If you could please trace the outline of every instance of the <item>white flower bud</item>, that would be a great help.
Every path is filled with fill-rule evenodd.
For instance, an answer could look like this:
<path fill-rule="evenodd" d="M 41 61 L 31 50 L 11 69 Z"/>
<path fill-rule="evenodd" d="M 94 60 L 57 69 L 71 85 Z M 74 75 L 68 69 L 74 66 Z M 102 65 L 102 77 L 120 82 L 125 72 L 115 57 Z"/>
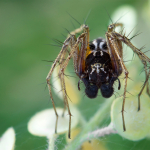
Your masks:
<path fill-rule="evenodd" d="M 32 134 L 38 136 L 42 136 L 51 137 L 51 135 L 55 134 L 55 128 L 56 118 L 55 114 L 54 109 L 48 109 L 44 110 L 35 114 L 29 121 L 28 124 L 28 131 Z M 60 134 L 65 132 L 68 131 L 69 123 L 69 118 L 68 111 L 65 111 L 64 116 L 65 117 L 62 117 L 63 109 L 61 108 L 56 108 L 57 112 L 59 116 L 58 118 L 57 133 Z M 78 111 L 77 113 L 75 109 L 71 109 L 73 115 L 71 119 L 71 128 L 75 127 L 76 126 L 78 122 L 78 116 L 77 118 Z"/>
<path fill-rule="evenodd" d="M 11 127 L 9 128 L 8 128 L 2 136 L 1 138 L 0 136 L 0 150 L 14 150 L 15 142 L 15 132 L 13 128 Z"/>

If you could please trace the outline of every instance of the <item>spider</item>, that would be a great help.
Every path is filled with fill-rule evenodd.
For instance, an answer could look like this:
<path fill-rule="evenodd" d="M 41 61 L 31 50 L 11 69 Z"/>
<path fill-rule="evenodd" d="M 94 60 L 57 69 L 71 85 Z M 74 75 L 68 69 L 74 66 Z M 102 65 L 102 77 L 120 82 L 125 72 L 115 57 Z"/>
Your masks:
<path fill-rule="evenodd" d="M 143 64 L 145 72 L 146 78 L 142 88 L 138 96 L 138 112 L 140 109 L 140 96 L 146 86 L 148 95 L 150 95 L 149 84 L 148 86 L 148 81 L 150 74 L 150 70 L 147 65 L 147 63 L 150 63 L 150 59 L 139 49 L 134 46 L 126 36 L 119 33 L 115 32 L 115 27 L 124 25 L 121 23 L 113 23 L 108 26 L 108 30 L 105 34 L 106 40 L 102 38 L 98 38 L 90 42 L 89 39 L 89 27 L 84 24 L 80 27 L 74 31 L 70 33 L 67 39 L 63 42 L 62 48 L 57 57 L 53 63 L 51 68 L 48 74 L 46 79 L 50 96 L 56 116 L 55 133 L 57 133 L 58 114 L 57 113 L 54 102 L 51 89 L 50 80 L 53 72 L 57 64 L 59 63 L 60 67 L 58 75 L 61 82 L 61 86 L 63 94 L 65 109 L 67 106 L 69 117 L 69 125 L 68 138 L 72 137 L 71 136 L 71 117 L 72 115 L 69 106 L 66 89 L 64 77 L 64 72 L 71 58 L 73 58 L 74 68 L 75 73 L 79 77 L 78 88 L 80 91 L 80 82 L 82 81 L 85 86 L 85 92 L 88 98 L 93 98 L 97 97 L 98 90 L 100 89 L 101 93 L 104 98 L 108 98 L 112 96 L 114 92 L 113 86 L 115 81 L 118 81 L 118 91 L 121 86 L 120 80 L 117 78 L 124 72 L 124 78 L 125 82 L 124 86 L 123 99 L 121 114 L 122 113 L 123 130 L 126 131 L 124 116 L 124 108 L 126 96 L 127 82 L 128 77 L 129 73 L 123 61 L 123 53 L 122 42 L 128 46 L 132 49 L 134 53 L 136 53 Z M 76 33 L 81 33 L 77 38 Z M 69 54 L 67 54 L 68 48 L 70 49 Z"/>

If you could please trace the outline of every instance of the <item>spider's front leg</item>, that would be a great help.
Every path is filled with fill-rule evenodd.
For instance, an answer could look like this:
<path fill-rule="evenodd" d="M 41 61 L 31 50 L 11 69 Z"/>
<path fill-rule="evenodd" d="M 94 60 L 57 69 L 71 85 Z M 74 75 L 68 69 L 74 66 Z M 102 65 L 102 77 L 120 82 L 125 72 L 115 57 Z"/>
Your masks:
<path fill-rule="evenodd" d="M 124 91 L 123 96 L 122 111 L 121 109 L 122 114 L 123 126 L 123 130 L 126 131 L 124 116 L 124 110 L 125 102 L 126 94 L 127 84 L 128 74 L 129 74 L 127 69 L 123 61 L 122 52 L 122 44 L 113 33 L 114 33 L 112 29 L 110 32 L 109 28 L 107 33 L 106 31 L 106 36 L 107 44 L 109 51 L 110 56 L 113 68 L 113 71 L 117 78 L 122 72 L 123 71 L 125 75 L 125 80 Z"/>
<path fill-rule="evenodd" d="M 78 28 L 73 31 L 69 33 L 68 37 L 70 40 L 69 39 L 67 49 L 69 46 L 70 50 L 72 46 L 73 47 L 76 42 L 76 36 L 74 36 L 78 33 L 82 32 L 84 28 L 84 25 L 81 25 L 80 28 Z M 64 63 L 66 59 L 66 52 L 68 51 L 64 51 L 63 55 L 60 56 L 59 65 L 59 72 L 58 70 L 59 74 L 59 78 L 61 82 L 61 88 L 63 92 L 63 88 L 65 88 L 65 82 L 63 85 L 62 79 L 64 78 L 61 73 L 61 68 L 63 68 Z M 77 48 L 77 49 L 74 53 L 73 57 L 74 59 L 72 60 L 76 61 L 77 59 L 78 54 L 79 56 L 79 48 Z M 63 94 L 64 105 L 64 109 L 62 115 L 63 117 L 64 115 L 64 113 L 66 109 L 66 103 L 64 95 L 65 96 L 64 92 Z M 65 41 L 64 44 L 66 43 Z"/>
<path fill-rule="evenodd" d="M 77 66 L 76 66 L 79 59 L 79 46 L 80 42 L 82 44 L 86 36 L 86 33 L 82 33 L 77 39 L 77 41 L 74 35 L 74 38 L 71 40 L 75 41 L 76 40 L 75 44 L 74 44 L 71 46 L 70 47 L 71 50 L 68 56 L 61 67 L 59 73 L 61 83 L 64 97 L 65 103 L 68 109 L 69 119 L 69 127 L 68 138 L 72 137 L 71 136 L 71 115 L 72 117 L 71 112 L 69 106 L 67 94 L 65 83 L 64 74 L 64 72 L 72 56 L 74 60 L 74 68 L 77 69 Z"/>
<path fill-rule="evenodd" d="M 127 37 L 120 35 L 122 34 L 116 33 L 115 34 L 119 40 L 123 42 L 128 46 L 136 53 L 143 64 L 144 66 L 145 74 L 146 78 L 142 88 L 139 94 L 138 95 L 138 112 L 140 109 L 140 97 L 145 87 L 147 86 L 147 93 L 150 97 L 150 89 L 148 81 L 150 76 L 150 68 L 147 68 L 147 63 L 149 63 L 150 65 L 150 58 L 149 58 L 142 52 L 141 51 L 141 50 L 135 47 L 130 41 Z"/>
<path fill-rule="evenodd" d="M 72 37 L 68 37 L 64 42 L 64 43 L 61 50 L 58 55 L 53 64 L 52 65 L 52 66 L 46 78 L 47 83 L 50 97 L 52 102 L 53 107 L 55 112 L 56 118 L 55 129 L 55 133 L 57 133 L 58 116 L 58 115 L 55 105 L 54 100 L 52 94 L 50 82 L 50 80 L 52 76 L 52 74 L 58 62 L 61 64 L 63 63 L 64 59 L 63 59 L 65 55 L 68 48 L 69 44 L 72 39 Z"/>
<path fill-rule="evenodd" d="M 50 96 L 53 106 L 56 116 L 55 133 L 57 133 L 58 116 L 57 112 L 53 98 L 51 89 L 50 80 L 53 72 L 55 68 L 57 63 L 59 63 L 59 72 L 58 76 L 61 82 L 61 88 L 63 93 L 64 103 L 64 108 L 63 115 L 66 107 L 67 105 L 69 116 L 69 129 L 68 136 L 70 139 L 71 129 L 71 114 L 68 101 L 66 89 L 64 77 L 64 73 L 65 69 L 67 66 L 71 57 L 73 57 L 74 63 L 74 68 L 77 75 L 78 75 L 77 70 L 78 70 L 78 66 L 77 66 L 79 58 L 79 46 L 80 42 L 82 45 L 82 40 L 85 38 L 83 37 L 90 38 L 86 36 L 87 31 L 86 27 L 87 27 L 86 25 L 82 25 L 81 27 L 70 33 L 70 34 L 66 40 L 64 42 L 61 50 L 54 62 L 48 74 L 46 79 L 47 81 L 48 88 Z M 82 31 L 84 32 L 76 39 L 75 34 Z M 68 50 L 68 48 L 69 46 L 71 50 L 66 60 L 66 54 Z"/>

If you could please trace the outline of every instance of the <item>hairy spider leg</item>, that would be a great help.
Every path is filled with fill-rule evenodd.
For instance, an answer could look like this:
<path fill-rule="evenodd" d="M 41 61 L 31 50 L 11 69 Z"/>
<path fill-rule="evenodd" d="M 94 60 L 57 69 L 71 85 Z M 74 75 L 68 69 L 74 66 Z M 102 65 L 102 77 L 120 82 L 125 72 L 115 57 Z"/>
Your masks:
<path fill-rule="evenodd" d="M 61 57 L 64 53 L 66 53 L 68 47 L 68 43 L 71 39 L 71 37 L 68 37 L 65 41 L 60 52 L 52 65 L 52 66 L 46 78 L 47 83 L 49 92 L 53 107 L 55 112 L 56 118 L 55 129 L 55 133 L 57 133 L 57 127 L 58 119 L 58 115 L 55 105 L 52 94 L 50 82 L 51 77 L 54 70 L 56 66 L 56 65 L 59 61 Z"/>
<path fill-rule="evenodd" d="M 68 136 L 70 139 L 71 129 L 71 114 L 67 97 L 66 86 L 65 87 L 64 73 L 65 69 L 67 66 L 71 57 L 73 57 L 74 63 L 74 69 L 75 67 L 78 71 L 77 67 L 78 63 L 79 51 L 79 44 L 82 43 L 83 40 L 86 36 L 86 40 L 87 39 L 86 34 L 87 33 L 85 27 L 88 27 L 84 25 L 81 26 L 81 27 L 72 32 L 71 33 L 70 35 L 65 41 L 60 52 L 54 62 L 46 78 L 49 92 L 50 96 L 52 102 L 56 117 L 55 129 L 55 133 L 57 133 L 58 115 L 53 98 L 50 84 L 50 80 L 53 72 L 55 68 L 57 63 L 59 62 L 60 63 L 59 76 L 61 83 L 61 87 L 63 92 L 64 102 L 64 108 L 63 115 L 66 107 L 67 105 L 69 116 L 69 129 Z M 70 53 L 65 61 L 65 57 L 68 47 L 70 47 Z M 84 34 L 83 32 L 76 40 L 75 34 L 82 31 L 83 30 L 84 30 Z M 76 72 L 78 76 L 78 72 L 76 70 Z M 89 40 L 89 39 L 87 40 L 88 42 Z"/>
<path fill-rule="evenodd" d="M 110 55 L 112 60 L 112 63 L 114 67 L 114 70 L 117 76 L 119 76 L 122 72 L 123 71 L 125 75 L 125 83 L 124 87 L 123 100 L 122 109 L 121 113 L 122 111 L 123 126 L 123 130 L 126 131 L 124 116 L 124 107 L 126 95 L 127 81 L 128 76 L 128 72 L 126 66 L 124 64 L 122 57 L 122 44 L 115 34 L 114 29 L 116 26 L 120 26 L 120 24 L 113 24 L 108 27 L 108 32 L 106 32 L 106 38 L 109 50 Z"/>
<path fill-rule="evenodd" d="M 150 58 L 149 58 L 142 52 L 141 51 L 141 50 L 135 47 L 130 41 L 127 37 L 123 36 L 118 33 L 115 33 L 119 40 L 120 40 L 126 44 L 128 46 L 136 53 L 143 64 L 144 66 L 145 74 L 146 78 L 142 88 L 139 94 L 138 95 L 138 112 L 140 109 L 140 97 L 146 85 L 147 85 L 147 93 L 150 97 L 150 90 L 149 92 L 150 87 L 149 86 L 148 81 L 150 74 L 150 67 L 148 70 L 147 67 L 147 63 L 150 63 Z"/>
<path fill-rule="evenodd" d="M 80 61 L 80 54 L 77 53 L 79 49 L 79 44 L 81 44 L 81 49 L 82 49 L 83 45 L 85 46 L 85 44 L 83 44 L 81 43 L 85 43 L 87 40 L 86 41 L 87 35 L 86 37 L 87 33 L 86 31 L 83 33 L 77 38 L 76 43 L 71 46 L 70 44 L 70 48 L 71 50 L 68 56 L 63 64 L 60 69 L 59 74 L 61 82 L 63 93 L 65 101 L 66 106 L 67 105 L 69 116 L 69 129 L 68 136 L 70 139 L 71 135 L 71 116 L 72 116 L 70 111 L 69 106 L 67 95 L 66 87 L 65 85 L 64 72 L 72 56 L 74 60 L 74 68 L 76 69 L 78 65 L 79 60 L 78 62 L 79 59 Z M 76 35 L 71 35 L 74 36 L 74 38 L 73 38 L 75 42 L 75 36 Z M 78 75 L 78 72 L 75 73 Z M 84 51 L 85 49 L 85 48 L 84 46 Z"/>
<path fill-rule="evenodd" d="M 112 53 L 113 53 L 113 49 L 111 48 L 114 48 L 115 53 L 117 56 L 125 75 L 125 82 L 123 98 L 122 110 L 121 113 L 122 111 L 123 127 L 124 131 L 126 130 L 125 126 L 124 115 L 124 110 L 125 100 L 127 84 L 128 72 L 119 54 L 119 51 L 122 51 L 122 49 L 118 49 L 118 41 L 120 41 L 124 43 L 128 46 L 137 54 L 144 66 L 145 70 L 146 79 L 142 88 L 139 94 L 138 95 L 138 110 L 140 110 L 140 97 L 146 85 L 147 85 L 147 91 L 148 95 L 150 95 L 148 81 L 150 73 L 150 68 L 148 73 L 147 68 L 147 62 L 150 63 L 150 59 L 142 52 L 141 51 L 141 50 L 135 47 L 125 35 L 122 35 L 114 31 L 115 27 L 119 25 L 120 24 L 115 25 L 117 24 L 113 24 L 108 27 L 108 32 L 106 32 L 106 37 L 109 49 L 111 52 Z"/>
<path fill-rule="evenodd" d="M 72 48 L 76 41 L 76 37 L 75 34 L 81 32 L 83 30 L 83 26 L 79 27 L 81 28 L 78 28 L 75 30 L 69 33 L 68 38 L 72 36 L 72 39 L 70 40 L 68 45 L 70 49 Z M 64 51 L 60 58 L 59 63 L 60 64 L 58 69 L 59 69 L 58 73 L 59 71 L 59 77 L 60 81 L 63 81 L 60 79 L 62 79 L 61 74 L 61 72 L 60 74 L 61 70 L 60 67 L 61 69 L 66 58 L 66 54 L 67 50 L 65 51 Z M 79 46 L 76 51 L 75 51 L 73 56 L 74 60 L 73 58 L 74 64 L 75 64 L 77 60 L 77 56 L 79 55 Z M 66 94 L 63 94 L 64 105 L 64 109 L 62 115 L 63 118 L 64 114 L 64 113 L 66 109 L 66 104 L 64 95 Z M 63 83 L 61 82 L 61 87 L 63 90 Z M 75 65 L 74 66 L 75 68 Z"/>

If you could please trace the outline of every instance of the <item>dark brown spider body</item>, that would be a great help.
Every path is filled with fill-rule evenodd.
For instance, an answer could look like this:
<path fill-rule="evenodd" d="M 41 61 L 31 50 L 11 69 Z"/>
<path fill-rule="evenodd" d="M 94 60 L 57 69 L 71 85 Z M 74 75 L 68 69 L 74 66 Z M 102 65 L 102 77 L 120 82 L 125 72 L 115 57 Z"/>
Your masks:
<path fill-rule="evenodd" d="M 86 88 L 85 91 L 86 95 L 90 98 L 94 98 L 97 97 L 98 90 L 99 88 L 103 97 L 107 98 L 111 97 L 114 91 L 113 87 L 114 81 L 118 79 L 117 76 L 115 77 L 114 69 L 113 69 L 111 60 L 107 46 L 105 39 L 99 38 L 90 43 L 90 47 L 91 53 L 86 57 L 85 64 L 85 71 L 84 78 L 82 75 L 82 80 L 84 83 Z"/>

